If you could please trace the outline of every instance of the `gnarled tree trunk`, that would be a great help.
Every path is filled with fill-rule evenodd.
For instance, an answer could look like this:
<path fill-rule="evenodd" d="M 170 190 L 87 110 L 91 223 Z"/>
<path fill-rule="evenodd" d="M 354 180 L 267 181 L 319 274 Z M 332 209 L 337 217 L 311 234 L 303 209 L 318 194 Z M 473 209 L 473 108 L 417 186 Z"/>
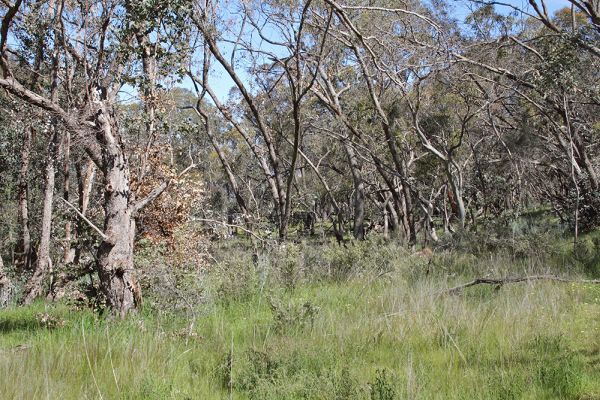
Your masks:
<path fill-rule="evenodd" d="M 102 138 L 102 163 L 101 167 L 104 175 L 104 206 L 105 215 L 103 240 L 98 248 L 96 265 L 102 291 L 110 308 L 121 317 L 140 306 L 141 295 L 134 273 L 133 251 L 135 232 L 135 223 L 132 214 L 134 210 L 133 195 L 130 189 L 129 167 L 118 133 L 116 122 L 105 110 L 101 109 L 97 118 L 97 124 L 101 129 L 98 136 Z"/>

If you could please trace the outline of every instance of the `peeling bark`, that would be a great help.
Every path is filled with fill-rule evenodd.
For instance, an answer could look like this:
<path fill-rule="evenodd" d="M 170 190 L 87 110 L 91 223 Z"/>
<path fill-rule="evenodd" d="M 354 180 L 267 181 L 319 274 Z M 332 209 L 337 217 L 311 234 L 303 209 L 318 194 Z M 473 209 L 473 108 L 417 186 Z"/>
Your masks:
<path fill-rule="evenodd" d="M 102 158 L 102 170 L 104 178 L 104 199 L 103 206 L 105 213 L 104 232 L 106 236 L 98 247 L 96 266 L 100 281 L 100 285 L 108 306 L 122 318 L 140 305 L 141 297 L 140 290 L 134 275 L 133 251 L 135 232 L 135 223 L 132 214 L 134 210 L 133 195 L 130 189 L 129 166 L 121 144 L 116 123 L 102 106 L 98 113 L 97 124 L 102 130 L 97 134 L 102 138 L 103 145 Z"/>

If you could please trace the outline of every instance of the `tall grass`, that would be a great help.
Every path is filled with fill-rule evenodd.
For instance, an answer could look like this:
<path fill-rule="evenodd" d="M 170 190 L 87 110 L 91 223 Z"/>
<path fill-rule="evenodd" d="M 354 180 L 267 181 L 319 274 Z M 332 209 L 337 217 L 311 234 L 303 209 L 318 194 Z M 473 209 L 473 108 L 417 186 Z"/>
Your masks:
<path fill-rule="evenodd" d="M 501 288 L 473 286 L 458 296 L 438 296 L 442 289 L 473 276 L 557 272 L 564 267 L 541 257 L 514 257 L 510 254 L 497 253 L 476 257 L 457 253 L 436 255 L 431 263 L 396 246 L 367 243 L 352 248 L 303 246 L 273 249 L 253 263 L 249 254 L 231 251 L 206 279 L 204 300 L 190 312 L 160 312 L 149 308 L 123 321 L 109 321 L 88 311 L 76 311 L 66 305 L 37 305 L 0 311 L 0 398 L 6 399 L 464 399 L 600 399 L 600 286 L 541 282 L 508 285 Z"/>

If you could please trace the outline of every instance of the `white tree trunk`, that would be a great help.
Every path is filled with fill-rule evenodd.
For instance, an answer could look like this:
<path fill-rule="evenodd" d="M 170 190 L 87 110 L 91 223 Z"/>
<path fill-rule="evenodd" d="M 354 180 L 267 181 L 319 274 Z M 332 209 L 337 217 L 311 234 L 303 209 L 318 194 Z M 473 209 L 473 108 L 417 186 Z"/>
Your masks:
<path fill-rule="evenodd" d="M 36 267 L 33 274 L 26 285 L 25 291 L 25 295 L 23 300 L 25 304 L 30 304 L 38 297 L 42 294 L 45 279 L 51 271 L 52 265 L 50 254 L 50 245 L 54 196 L 55 176 L 55 165 L 58 154 L 59 140 L 59 133 L 54 125 L 52 128 L 52 137 L 48 145 L 45 178 L 44 200 L 42 218 L 42 226 Z"/>
<path fill-rule="evenodd" d="M 116 125 L 105 112 L 99 119 L 103 137 L 102 166 L 104 177 L 104 209 L 105 213 L 104 232 L 105 236 L 98 249 L 96 265 L 100 280 L 101 290 L 105 297 L 108 305 L 115 313 L 122 317 L 139 306 L 141 299 L 140 290 L 135 278 L 133 256 L 133 251 L 135 232 L 135 223 L 133 219 L 133 195 L 130 189 L 129 167 L 122 146 L 118 138 Z"/>

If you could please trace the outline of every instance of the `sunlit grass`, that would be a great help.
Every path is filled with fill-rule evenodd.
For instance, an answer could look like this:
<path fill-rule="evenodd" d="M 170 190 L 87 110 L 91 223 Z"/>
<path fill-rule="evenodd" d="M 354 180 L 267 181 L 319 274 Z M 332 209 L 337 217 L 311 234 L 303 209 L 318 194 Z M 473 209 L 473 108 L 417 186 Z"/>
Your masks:
<path fill-rule="evenodd" d="M 87 311 L 74 311 L 63 305 L 49 307 L 39 304 L 26 308 L 12 309 L 0 312 L 0 391 L 3 399 L 169 399 L 224 399 L 290 399 L 399 398 L 448 399 L 513 399 L 600 398 L 600 287 L 554 283 L 518 284 L 501 288 L 475 287 L 456 297 L 437 296 L 438 291 L 448 284 L 441 277 L 407 281 L 400 272 L 376 280 L 363 278 L 341 283 L 304 284 L 291 291 L 278 288 L 258 293 L 245 300 L 206 305 L 196 321 L 182 316 L 159 316 L 147 312 L 122 321 L 107 321 Z M 41 312 L 65 321 L 64 327 L 47 328 L 38 320 Z M 316 310 L 312 316 L 302 313 L 306 303 Z M 283 314 L 283 326 L 274 322 L 275 313 Z M 273 298 L 279 306 L 272 308 Z"/>

